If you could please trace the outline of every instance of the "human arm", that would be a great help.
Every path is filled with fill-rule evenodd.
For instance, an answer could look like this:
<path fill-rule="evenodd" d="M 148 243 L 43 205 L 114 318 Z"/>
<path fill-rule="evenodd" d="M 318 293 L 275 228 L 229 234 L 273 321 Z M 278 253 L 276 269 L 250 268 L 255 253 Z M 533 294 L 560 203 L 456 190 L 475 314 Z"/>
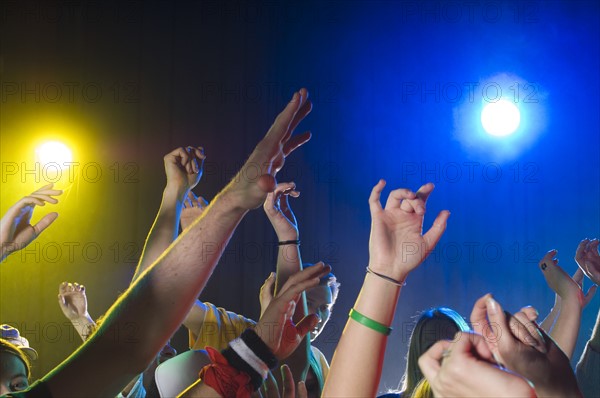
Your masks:
<path fill-rule="evenodd" d="M 384 326 L 391 326 L 393 319 L 401 287 L 408 274 L 421 264 L 437 244 L 446 227 L 449 211 L 443 211 L 438 215 L 429 231 L 423 235 L 422 230 L 427 198 L 434 188 L 432 183 L 423 185 L 416 193 L 406 189 L 395 190 L 390 193 L 384 209 L 380 202 L 380 198 L 385 182 L 381 179 L 372 191 L 369 202 L 372 221 L 369 245 L 369 268 L 374 272 L 400 282 L 396 284 L 372 273 L 367 273 L 362 288 L 353 309 Z M 375 396 L 379 382 L 387 340 L 387 336 L 349 318 L 334 354 L 322 396 Z"/>
<path fill-rule="evenodd" d="M 205 157 L 203 147 L 179 147 L 163 157 L 167 183 L 163 192 L 162 201 L 156 218 L 148 234 L 140 260 L 132 279 L 132 283 L 165 251 L 177 237 L 179 230 L 179 223 L 183 205 L 190 191 L 197 185 L 201 178 L 203 170 L 203 164 Z"/>
<path fill-rule="evenodd" d="M 309 135 L 290 136 L 288 129 L 298 110 L 307 100 L 307 93 L 304 89 L 296 93 L 253 152 L 238 174 L 217 196 L 201 217 L 192 224 L 127 290 L 108 311 L 104 321 L 95 334 L 64 362 L 42 378 L 55 396 L 76 397 L 92 394 L 99 397 L 116 395 L 133 377 L 142 372 L 153 359 L 180 325 L 205 285 L 233 232 L 245 214 L 263 203 L 268 192 L 274 189 L 276 172 L 283 166 L 286 156 L 309 139 Z M 248 168 L 256 169 L 256 165 L 260 165 L 259 178 L 248 179 Z M 130 335 L 114 340 L 114 333 L 130 331 Z"/>
<path fill-rule="evenodd" d="M 551 250 L 539 261 L 539 266 L 549 286 L 560 298 L 559 304 L 560 308 L 553 327 L 550 329 L 549 334 L 570 359 L 573 354 L 579 332 L 581 320 L 581 313 L 583 309 L 589 302 L 595 293 L 595 287 L 591 288 L 584 296 L 581 285 L 583 274 L 579 269 L 572 279 L 558 264 L 558 259 L 556 258 L 557 250 Z"/>
<path fill-rule="evenodd" d="M 299 194 L 294 183 L 289 182 L 287 183 L 279 183 L 275 191 L 268 194 L 263 206 L 264 210 L 276 233 L 279 242 L 291 242 L 299 240 L 299 233 L 297 221 L 295 216 L 289 205 L 289 196 L 298 197 Z M 275 291 L 283 285 L 289 276 L 302 269 L 299 244 L 290 243 L 278 246 L 278 252 L 276 274 Z"/>
<path fill-rule="evenodd" d="M 597 396 L 600 392 L 600 387 L 598 384 L 598 373 L 600 369 L 600 309 L 597 314 L 596 321 L 592 333 L 576 366 L 576 376 L 582 392 L 585 397 L 592 397 Z M 577 250 L 575 259 L 579 267 L 596 285 L 600 284 L 600 256 L 598 249 L 600 241 L 597 239 L 590 240 L 585 238 L 580 244 Z"/>
<path fill-rule="evenodd" d="M 58 213 L 54 212 L 47 214 L 34 225 L 30 224 L 35 206 L 43 206 L 47 203 L 55 204 L 59 201 L 53 197 L 62 194 L 62 191 L 53 189 L 53 184 L 48 184 L 29 195 L 21 199 L 8 209 L 4 216 L 0 220 L 0 261 L 2 261 L 11 254 L 24 248 L 40 235 L 47 227 L 53 223 L 58 216 Z"/>
<path fill-rule="evenodd" d="M 558 315 L 560 313 L 561 299 L 559 295 L 555 293 L 555 301 L 554 305 L 549 313 L 543 321 L 541 322 L 540 327 L 549 334 L 551 330 L 554 326 Z"/>

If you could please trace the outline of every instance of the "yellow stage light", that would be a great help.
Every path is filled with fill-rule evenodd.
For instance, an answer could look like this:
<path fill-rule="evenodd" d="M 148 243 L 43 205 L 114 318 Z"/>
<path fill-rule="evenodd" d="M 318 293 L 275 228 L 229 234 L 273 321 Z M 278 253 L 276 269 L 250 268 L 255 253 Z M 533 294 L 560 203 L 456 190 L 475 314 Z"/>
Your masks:
<path fill-rule="evenodd" d="M 36 160 L 40 165 L 42 167 L 51 164 L 61 169 L 67 169 L 72 162 L 73 158 L 72 152 L 64 143 L 57 141 L 49 141 L 40 145 L 36 150 Z"/>

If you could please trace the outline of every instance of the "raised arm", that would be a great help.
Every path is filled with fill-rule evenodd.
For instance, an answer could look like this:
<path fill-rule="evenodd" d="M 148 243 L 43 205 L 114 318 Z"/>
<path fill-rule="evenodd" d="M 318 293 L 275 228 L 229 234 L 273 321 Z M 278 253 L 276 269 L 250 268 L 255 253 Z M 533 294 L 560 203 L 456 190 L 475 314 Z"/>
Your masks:
<path fill-rule="evenodd" d="M 150 230 L 137 268 L 132 279 L 132 283 L 165 251 L 178 236 L 180 218 L 183 205 L 190 191 L 197 185 L 201 178 L 203 170 L 203 164 L 205 157 L 203 147 L 189 147 L 183 148 L 178 148 L 164 156 L 164 164 L 167 183 L 163 193 L 161 205 L 153 225 Z"/>
<path fill-rule="evenodd" d="M 275 291 L 284 284 L 289 276 L 302 269 L 301 259 L 299 247 L 299 232 L 296 218 L 289 205 L 288 196 L 299 197 L 299 192 L 295 190 L 296 187 L 294 183 L 279 183 L 274 192 L 268 194 L 263 206 L 264 210 L 276 233 L 278 241 L 278 252 Z"/>
<path fill-rule="evenodd" d="M 540 261 L 539 266 L 549 286 L 560 298 L 560 308 L 553 327 L 549 330 L 549 334 L 570 359 L 573 355 L 580 327 L 582 310 L 594 295 L 596 289 L 590 289 L 588 294 L 584 295 L 581 285 L 574 278 L 581 281 L 583 274 L 579 269 L 572 279 L 558 264 L 558 259 L 556 258 L 557 250 L 551 250 Z"/>
<path fill-rule="evenodd" d="M 334 355 L 322 396 L 352 396 L 371 397 L 375 396 L 379 383 L 386 345 L 401 289 L 409 273 L 421 264 L 437 244 L 446 227 L 449 211 L 443 211 L 437 216 L 431 229 L 423 235 L 422 231 L 426 202 L 434 187 L 431 183 L 424 185 L 415 193 L 407 189 L 394 190 L 389 195 L 385 208 L 380 204 L 380 196 L 386 182 L 382 180 L 373 188 L 369 201 L 372 221 L 369 245 L 369 267 L 363 285 Z"/>
<path fill-rule="evenodd" d="M 264 202 L 267 193 L 276 187 L 275 174 L 283 165 L 287 155 L 310 138 L 307 134 L 292 137 L 289 128 L 294 116 L 307 100 L 306 90 L 296 93 L 253 152 L 236 177 L 221 191 L 199 219 L 194 222 L 128 289 L 107 313 L 104 321 L 93 336 L 71 356 L 42 379 L 47 385 L 54 396 L 69 397 L 92 396 L 104 397 L 116 395 L 134 376 L 142 372 L 153 359 L 180 325 L 205 285 L 234 230 L 248 210 L 256 208 Z M 256 166 L 260 169 L 258 178 L 248 179 L 256 173 Z M 116 340 L 115 335 L 122 336 Z"/>
<path fill-rule="evenodd" d="M 598 373 L 600 369 L 600 309 L 597 315 L 596 322 L 591 335 L 579 360 L 576 367 L 576 376 L 582 392 L 585 397 L 594 397 L 600 395 L 600 387 L 598 384 Z M 598 239 L 590 240 L 585 238 L 580 244 L 577 250 L 575 259 L 581 269 L 596 285 L 600 284 L 600 255 L 598 251 L 598 247 L 600 242 Z"/>
<path fill-rule="evenodd" d="M 7 210 L 7 211 L 0 221 L 0 261 L 2 261 L 9 255 L 24 248 L 40 235 L 58 216 L 57 212 L 53 212 L 46 215 L 35 225 L 30 224 L 35 206 L 43 206 L 47 203 L 55 204 L 59 201 L 53 197 L 62 194 L 62 191 L 53 189 L 53 184 L 48 184 L 29 195 L 21 199 Z"/>

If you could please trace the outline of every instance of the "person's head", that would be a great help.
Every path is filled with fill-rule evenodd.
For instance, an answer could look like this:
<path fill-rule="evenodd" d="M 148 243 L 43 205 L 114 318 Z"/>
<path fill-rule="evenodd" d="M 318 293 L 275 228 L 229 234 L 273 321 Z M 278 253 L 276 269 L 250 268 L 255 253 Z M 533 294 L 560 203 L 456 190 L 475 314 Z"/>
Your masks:
<path fill-rule="evenodd" d="M 30 364 L 28 356 L 17 346 L 3 339 L 0 339 L 0 395 L 7 394 L 13 392 L 25 390 L 29 387 L 30 369 Z"/>
<path fill-rule="evenodd" d="M 402 383 L 403 396 L 410 396 L 417 385 L 424 377 L 419 367 L 418 362 L 419 357 L 429 349 L 436 342 L 442 340 L 452 340 L 458 331 L 470 331 L 471 329 L 463 318 L 455 311 L 449 308 L 443 307 L 437 307 L 424 312 L 420 316 L 410 337 L 406 368 Z"/>
<path fill-rule="evenodd" d="M 167 343 L 161 350 L 158 354 L 156 359 L 157 365 L 159 365 L 168 360 L 176 356 L 177 354 L 177 350 L 173 347 L 170 344 L 170 339 Z"/>
<path fill-rule="evenodd" d="M 21 351 L 25 353 L 30 360 L 37 360 L 38 354 L 36 350 L 29 346 L 29 341 L 25 337 L 21 336 L 19 330 L 7 324 L 2 324 L 0 327 L 0 338 L 18 347 Z"/>
<path fill-rule="evenodd" d="M 315 340 L 316 338 L 321 332 L 330 318 L 331 312 L 339 293 L 340 284 L 333 273 L 329 273 L 321 278 L 319 285 L 313 288 L 306 290 L 306 297 L 308 314 L 316 314 L 319 316 L 320 320 L 316 327 L 310 332 L 310 337 L 311 341 Z M 315 265 L 313 264 L 307 263 L 302 266 L 305 268 Z"/>

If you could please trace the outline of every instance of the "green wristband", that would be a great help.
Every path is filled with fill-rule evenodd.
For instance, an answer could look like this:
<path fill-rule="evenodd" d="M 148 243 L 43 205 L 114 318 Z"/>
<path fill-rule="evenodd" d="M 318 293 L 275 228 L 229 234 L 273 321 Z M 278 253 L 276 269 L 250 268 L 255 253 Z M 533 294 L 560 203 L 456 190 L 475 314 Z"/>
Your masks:
<path fill-rule="evenodd" d="M 392 333 L 392 328 L 385 325 L 369 318 L 363 315 L 354 309 L 351 309 L 349 314 L 350 318 L 367 327 L 375 331 L 388 336 Z"/>

